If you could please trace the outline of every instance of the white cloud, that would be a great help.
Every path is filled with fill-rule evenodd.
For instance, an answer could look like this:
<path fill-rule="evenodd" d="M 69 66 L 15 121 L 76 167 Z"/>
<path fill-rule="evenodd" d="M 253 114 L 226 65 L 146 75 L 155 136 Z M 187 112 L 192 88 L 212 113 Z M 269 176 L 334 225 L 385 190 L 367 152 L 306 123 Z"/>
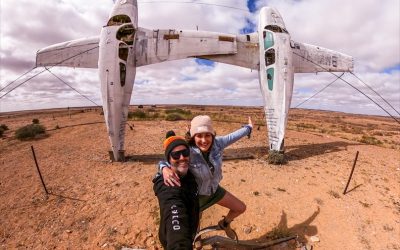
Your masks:
<path fill-rule="evenodd" d="M 356 74 L 388 100 L 400 110 L 400 72 L 382 73 L 385 68 L 400 64 L 400 13 L 400 2 L 396 0 L 386 0 L 380 1 L 364 0 L 347 1 L 343 0 L 331 1 L 323 0 L 293 1 L 256 1 L 259 6 L 266 4 L 277 7 L 284 19 L 293 40 L 317 45 L 339 51 L 354 56 Z M 0 67 L 1 87 L 10 82 L 34 66 L 36 50 L 55 43 L 99 34 L 101 27 L 105 24 L 112 6 L 112 0 L 97 1 L 93 0 L 34 1 L 22 0 L 18 1 L 2 0 L 0 8 L 1 25 L 0 30 Z M 200 66 L 191 59 L 162 63 L 138 68 L 132 99 L 132 103 L 183 103 L 206 104 L 262 105 L 257 71 L 216 63 L 214 67 Z M 151 29 L 196 29 L 230 33 L 237 33 L 246 26 L 246 18 L 257 22 L 258 16 L 238 10 L 205 5 L 166 3 L 143 3 L 139 2 L 139 26 Z M 47 72 L 29 82 L 0 100 L 0 112 L 7 110 L 92 105 L 87 100 L 81 97 Z M 360 113 L 385 114 L 370 101 L 343 82 L 338 81 L 301 107 L 346 111 Z M 51 71 L 96 102 L 101 104 L 97 70 L 55 68 Z M 330 73 L 296 75 L 292 107 L 310 96 L 335 78 Z M 246 1 L 238 0 L 217 1 L 221 4 L 246 9 Z M 353 77 L 349 75 L 344 78 L 367 93 L 371 92 Z"/>

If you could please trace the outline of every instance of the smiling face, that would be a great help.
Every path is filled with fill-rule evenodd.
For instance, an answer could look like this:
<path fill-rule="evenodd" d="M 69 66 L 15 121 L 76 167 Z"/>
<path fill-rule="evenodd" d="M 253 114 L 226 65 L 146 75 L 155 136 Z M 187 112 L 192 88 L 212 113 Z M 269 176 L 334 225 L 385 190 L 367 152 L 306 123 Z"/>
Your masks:
<path fill-rule="evenodd" d="M 172 170 L 178 174 L 180 176 L 185 176 L 187 173 L 189 166 L 189 152 L 185 152 L 185 151 L 190 149 L 183 145 L 179 145 L 174 148 L 171 152 L 169 158 Z M 178 159 L 174 159 L 171 155 L 173 154 L 178 156 L 175 157 L 179 157 Z"/>
<path fill-rule="evenodd" d="M 205 133 L 199 133 L 195 134 L 194 139 L 194 141 L 197 147 L 203 152 L 208 152 L 211 147 L 213 141 L 213 137 L 211 133 L 207 133 L 207 132 Z"/>

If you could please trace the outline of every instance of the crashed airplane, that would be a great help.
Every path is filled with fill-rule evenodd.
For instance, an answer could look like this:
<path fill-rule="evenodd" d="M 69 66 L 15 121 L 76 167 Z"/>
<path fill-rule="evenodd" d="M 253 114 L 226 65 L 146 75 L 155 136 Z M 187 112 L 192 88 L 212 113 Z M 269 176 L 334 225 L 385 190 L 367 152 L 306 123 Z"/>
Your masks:
<path fill-rule="evenodd" d="M 191 30 L 174 30 L 146 29 L 138 26 L 138 8 L 136 0 L 116 0 L 106 25 L 102 29 L 99 37 L 84 38 L 57 44 L 38 50 L 36 60 L 36 66 L 64 66 L 78 68 L 98 68 L 102 95 L 104 115 L 114 160 L 119 161 L 124 160 L 124 141 L 127 118 L 137 67 L 166 61 L 190 58 L 200 58 L 222 63 L 240 66 L 259 71 L 259 80 L 260 88 L 263 98 L 265 116 L 268 128 L 269 150 L 283 153 L 285 132 L 293 89 L 294 73 L 308 73 L 328 71 L 333 72 L 353 72 L 353 60 L 351 56 L 323 48 L 293 41 L 285 27 L 284 22 L 279 12 L 275 8 L 269 7 L 264 7 L 260 10 L 259 17 L 258 31 L 253 33 L 236 35 L 214 32 Z"/>

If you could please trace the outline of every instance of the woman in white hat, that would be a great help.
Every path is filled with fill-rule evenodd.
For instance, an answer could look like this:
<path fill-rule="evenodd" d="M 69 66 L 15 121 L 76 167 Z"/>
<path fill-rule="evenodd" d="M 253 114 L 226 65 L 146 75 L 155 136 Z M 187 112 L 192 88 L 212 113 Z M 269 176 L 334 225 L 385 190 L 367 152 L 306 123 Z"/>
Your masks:
<path fill-rule="evenodd" d="M 246 210 L 246 205 L 240 200 L 232 194 L 224 189 L 219 184 L 222 179 L 222 162 L 223 150 L 227 147 L 243 137 L 251 134 L 253 124 L 249 116 L 248 124 L 230 134 L 223 136 L 216 136 L 210 117 L 205 115 L 201 115 L 193 118 L 191 122 L 189 143 L 190 147 L 190 164 L 189 169 L 195 177 L 199 188 L 199 194 L 200 210 L 202 211 L 215 204 L 218 204 L 229 209 L 228 213 L 218 224 L 226 233 L 228 237 L 235 239 L 236 235 L 229 225 L 232 221 Z M 163 174 L 164 183 L 169 186 L 180 186 L 179 177 L 170 170 L 166 162 L 160 162 L 159 167 Z"/>

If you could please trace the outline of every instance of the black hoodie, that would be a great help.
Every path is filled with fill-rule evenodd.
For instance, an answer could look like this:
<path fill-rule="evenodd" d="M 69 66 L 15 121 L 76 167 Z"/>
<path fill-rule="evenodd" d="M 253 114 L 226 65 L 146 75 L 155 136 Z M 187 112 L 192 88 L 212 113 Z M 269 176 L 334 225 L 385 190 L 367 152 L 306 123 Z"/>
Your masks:
<path fill-rule="evenodd" d="M 153 180 L 153 189 L 158 199 L 160 208 L 160 215 L 159 238 L 161 243 L 165 249 L 192 249 L 192 243 L 198 227 L 199 221 L 199 214 L 198 191 L 197 185 L 194 176 L 188 171 L 187 175 L 180 178 L 181 187 L 170 187 L 165 185 L 162 175 L 157 174 Z"/>

